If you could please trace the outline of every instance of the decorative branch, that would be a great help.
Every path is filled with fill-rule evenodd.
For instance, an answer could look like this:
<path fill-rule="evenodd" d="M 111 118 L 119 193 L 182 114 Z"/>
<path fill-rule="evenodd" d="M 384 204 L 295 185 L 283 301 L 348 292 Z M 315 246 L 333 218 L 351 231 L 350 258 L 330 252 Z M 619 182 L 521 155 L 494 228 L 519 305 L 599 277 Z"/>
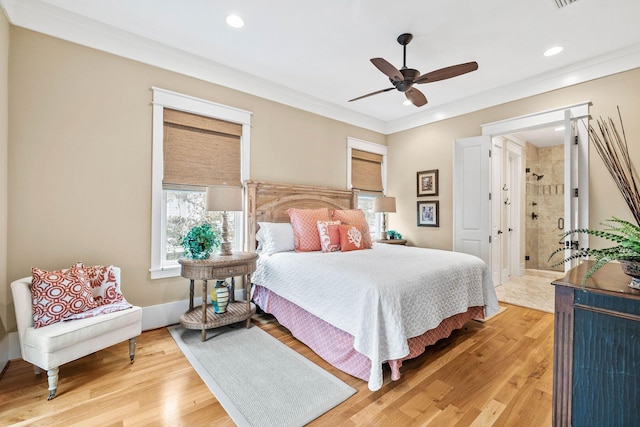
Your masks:
<path fill-rule="evenodd" d="M 591 124 L 588 129 L 589 137 L 617 186 L 629 208 L 637 224 L 640 224 L 640 194 L 638 190 L 636 172 L 630 157 L 623 124 L 619 107 L 617 107 L 622 135 L 618 132 L 616 125 L 610 117 L 607 122 L 600 117 L 597 121 L 597 126 L 599 133 Z"/>

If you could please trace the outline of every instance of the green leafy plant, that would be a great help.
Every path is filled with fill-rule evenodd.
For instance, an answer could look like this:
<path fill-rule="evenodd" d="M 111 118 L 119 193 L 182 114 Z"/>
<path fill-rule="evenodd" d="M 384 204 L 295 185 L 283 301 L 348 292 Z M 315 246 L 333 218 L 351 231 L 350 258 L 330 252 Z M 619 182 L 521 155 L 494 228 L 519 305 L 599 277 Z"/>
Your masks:
<path fill-rule="evenodd" d="M 615 217 L 613 217 L 605 222 L 610 224 L 601 224 L 607 227 L 603 230 L 582 229 L 572 230 L 563 234 L 563 238 L 579 233 L 584 233 L 605 239 L 617 244 L 611 247 L 602 249 L 586 248 L 580 248 L 575 253 L 559 262 L 552 265 L 557 266 L 575 259 L 586 257 L 591 257 L 595 258 L 595 262 L 585 275 L 582 281 L 582 287 L 591 275 L 605 264 L 611 261 L 625 261 L 640 262 L 640 227 L 629 222 Z M 551 254 L 550 259 L 556 254 L 565 250 L 565 248 L 559 248 Z"/>
<path fill-rule="evenodd" d="M 219 246 L 220 242 L 215 232 L 209 223 L 205 223 L 201 225 L 194 227 L 182 238 L 181 243 L 184 249 L 184 256 L 188 258 L 199 260 L 208 258 L 213 250 Z"/>
<path fill-rule="evenodd" d="M 387 233 L 389 239 L 402 239 L 402 235 L 396 231 L 394 230 L 388 230 Z"/>

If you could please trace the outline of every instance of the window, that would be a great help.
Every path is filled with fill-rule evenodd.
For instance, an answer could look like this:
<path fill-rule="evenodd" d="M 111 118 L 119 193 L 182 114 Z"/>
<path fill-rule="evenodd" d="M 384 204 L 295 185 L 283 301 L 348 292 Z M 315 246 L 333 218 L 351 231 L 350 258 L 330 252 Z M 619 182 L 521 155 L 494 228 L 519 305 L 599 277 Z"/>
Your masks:
<path fill-rule="evenodd" d="M 153 87 L 153 161 L 152 184 L 152 244 L 151 279 L 180 275 L 180 267 L 177 261 L 184 252 L 180 240 L 192 227 L 206 221 L 215 224 L 221 224 L 221 213 L 205 211 L 205 186 L 225 183 L 238 186 L 248 178 L 249 160 L 250 113 L 222 105 Z M 242 250 L 242 213 L 236 213 L 229 216 L 229 233 L 236 250 Z"/>
<path fill-rule="evenodd" d="M 372 236 L 372 240 L 378 238 L 382 225 L 381 214 L 375 214 L 373 211 L 373 200 L 378 196 L 386 194 L 386 179 L 387 147 L 383 145 L 373 143 L 352 138 L 348 138 L 347 144 L 348 160 L 347 187 L 360 189 L 360 193 L 358 199 L 358 208 L 364 211 Z"/>

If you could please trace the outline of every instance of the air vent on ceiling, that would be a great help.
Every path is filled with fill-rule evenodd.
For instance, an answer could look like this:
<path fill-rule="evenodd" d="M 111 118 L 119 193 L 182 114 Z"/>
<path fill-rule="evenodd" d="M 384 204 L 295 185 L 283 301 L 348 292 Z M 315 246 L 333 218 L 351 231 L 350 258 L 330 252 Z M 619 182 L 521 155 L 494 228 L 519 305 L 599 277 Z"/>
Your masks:
<path fill-rule="evenodd" d="M 578 1 L 579 0 L 553 0 L 558 9 L 569 5 Z"/>

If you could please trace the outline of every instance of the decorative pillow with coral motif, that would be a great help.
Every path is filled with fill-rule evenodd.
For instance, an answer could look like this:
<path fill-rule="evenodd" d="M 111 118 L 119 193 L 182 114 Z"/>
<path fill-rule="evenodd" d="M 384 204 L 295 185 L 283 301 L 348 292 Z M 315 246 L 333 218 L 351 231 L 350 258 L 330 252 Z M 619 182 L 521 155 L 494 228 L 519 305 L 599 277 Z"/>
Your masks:
<path fill-rule="evenodd" d="M 97 265 L 95 266 L 85 266 L 84 268 L 90 281 L 94 299 L 99 306 L 123 301 L 124 297 L 120 289 L 120 285 L 117 281 L 113 266 Z"/>
<path fill-rule="evenodd" d="M 364 243 L 364 248 L 372 248 L 372 241 L 369 226 L 367 222 L 363 211 L 358 209 L 354 209 L 350 210 L 333 210 L 331 215 L 333 220 L 337 220 L 342 222 L 342 224 L 359 225 L 361 229 L 363 235 Z"/>
<path fill-rule="evenodd" d="M 296 252 L 320 251 L 322 249 L 316 221 L 330 221 L 329 213 L 327 208 L 313 209 L 305 209 L 289 208 L 286 212 L 288 213 L 294 233 L 294 243 Z"/>
<path fill-rule="evenodd" d="M 317 224 L 322 250 L 324 252 L 331 252 L 340 251 L 340 236 L 338 226 L 342 223 L 339 221 L 318 221 Z"/>
<path fill-rule="evenodd" d="M 361 230 L 361 227 L 357 225 L 339 225 L 340 245 L 342 251 L 345 252 L 354 250 L 358 250 L 365 249 L 364 242 L 364 236 Z"/>
<path fill-rule="evenodd" d="M 34 267 L 32 271 L 32 279 L 31 290 L 32 294 L 34 327 L 38 328 L 58 322 L 78 313 L 84 312 L 97 307 L 86 272 L 82 268 L 74 267 L 68 270 L 47 271 Z"/>

